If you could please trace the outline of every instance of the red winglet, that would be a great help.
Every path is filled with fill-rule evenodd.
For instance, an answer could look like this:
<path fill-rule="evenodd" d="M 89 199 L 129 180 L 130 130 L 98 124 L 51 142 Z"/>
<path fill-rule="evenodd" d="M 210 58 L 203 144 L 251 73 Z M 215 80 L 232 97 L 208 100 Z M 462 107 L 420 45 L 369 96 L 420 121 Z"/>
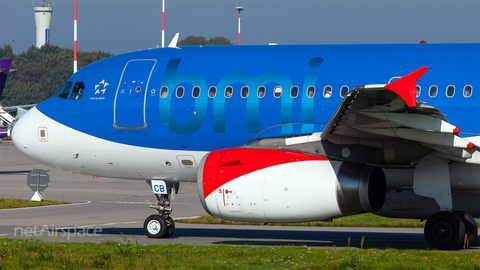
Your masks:
<path fill-rule="evenodd" d="M 453 134 L 454 134 L 458 135 L 460 131 L 461 130 L 457 127 L 453 130 Z"/>
<path fill-rule="evenodd" d="M 419 79 L 430 67 L 423 67 L 405 76 L 386 85 L 385 88 L 390 90 L 394 92 L 400 96 L 406 103 L 408 107 L 415 107 L 416 95 L 416 83 Z"/>
<path fill-rule="evenodd" d="M 467 149 L 472 149 L 474 145 L 471 141 L 467 146 Z"/>

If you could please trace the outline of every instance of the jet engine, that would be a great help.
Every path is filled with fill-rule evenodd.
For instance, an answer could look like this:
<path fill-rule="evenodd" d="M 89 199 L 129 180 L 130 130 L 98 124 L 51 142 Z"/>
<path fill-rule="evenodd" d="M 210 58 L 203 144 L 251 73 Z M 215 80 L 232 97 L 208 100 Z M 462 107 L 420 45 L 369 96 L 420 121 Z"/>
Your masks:
<path fill-rule="evenodd" d="M 267 149 L 234 148 L 214 151 L 208 154 L 202 159 L 198 173 L 198 186 L 200 200 L 205 210 L 214 217 L 236 221 L 263 222 L 301 222 L 325 220 L 337 217 L 369 212 L 379 211 L 383 206 L 386 195 L 386 180 L 382 169 L 358 164 L 348 163 L 319 156 L 290 151 Z"/>

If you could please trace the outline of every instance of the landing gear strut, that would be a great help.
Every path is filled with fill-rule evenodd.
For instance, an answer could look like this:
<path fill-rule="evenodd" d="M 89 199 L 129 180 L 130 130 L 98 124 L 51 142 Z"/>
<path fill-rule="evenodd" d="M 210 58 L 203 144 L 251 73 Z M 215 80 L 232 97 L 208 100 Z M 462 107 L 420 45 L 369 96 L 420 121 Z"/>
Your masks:
<path fill-rule="evenodd" d="M 168 238 L 172 236 L 175 230 L 175 224 L 173 220 L 170 216 L 172 209 L 170 205 L 174 193 L 178 192 L 179 183 L 167 183 L 167 184 L 163 181 L 156 180 L 148 181 L 147 182 L 151 187 L 157 198 L 157 203 L 149 206 L 149 207 L 158 210 L 158 214 L 151 215 L 145 220 L 144 225 L 144 231 L 146 235 L 150 238 Z"/>

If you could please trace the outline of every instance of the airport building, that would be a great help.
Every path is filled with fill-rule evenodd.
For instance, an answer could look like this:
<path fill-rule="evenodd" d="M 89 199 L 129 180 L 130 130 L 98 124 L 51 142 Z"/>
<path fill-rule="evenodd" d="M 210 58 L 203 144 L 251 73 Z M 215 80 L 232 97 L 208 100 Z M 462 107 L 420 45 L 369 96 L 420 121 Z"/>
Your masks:
<path fill-rule="evenodd" d="M 34 3 L 34 12 L 36 28 L 36 47 L 39 48 L 43 46 L 44 44 L 49 43 L 49 36 L 52 16 L 53 10 L 53 6 L 44 0 L 39 3 Z"/>

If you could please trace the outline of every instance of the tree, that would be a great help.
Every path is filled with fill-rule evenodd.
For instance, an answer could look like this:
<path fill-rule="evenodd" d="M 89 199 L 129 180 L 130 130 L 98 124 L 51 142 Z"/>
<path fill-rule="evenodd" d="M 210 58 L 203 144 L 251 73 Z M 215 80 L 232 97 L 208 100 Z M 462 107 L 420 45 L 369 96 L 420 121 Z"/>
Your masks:
<path fill-rule="evenodd" d="M 17 70 L 9 74 L 2 97 L 0 97 L 0 105 L 7 106 L 39 103 L 52 96 L 60 87 L 73 73 L 73 50 L 68 48 L 61 48 L 46 43 L 42 48 L 30 47 L 27 52 L 16 55 L 13 54 L 11 46 L 7 45 L 0 47 L 0 57 L 13 59 L 11 68 Z M 99 51 L 87 52 L 80 51 L 78 54 L 78 69 L 99 60 L 113 55 L 112 54 Z"/>
<path fill-rule="evenodd" d="M 233 45 L 230 41 L 230 40 L 223 37 L 213 37 L 215 38 L 210 38 L 209 41 L 210 44 L 207 45 Z"/>
<path fill-rule="evenodd" d="M 201 45 L 233 45 L 229 40 L 223 37 L 217 37 L 211 38 L 207 41 L 206 38 L 202 36 L 189 36 L 186 38 L 178 42 L 177 46 Z"/>
<path fill-rule="evenodd" d="M 3 49 L 0 45 L 0 58 L 13 58 L 14 56 L 12 47 L 9 45 L 4 45 Z"/>

